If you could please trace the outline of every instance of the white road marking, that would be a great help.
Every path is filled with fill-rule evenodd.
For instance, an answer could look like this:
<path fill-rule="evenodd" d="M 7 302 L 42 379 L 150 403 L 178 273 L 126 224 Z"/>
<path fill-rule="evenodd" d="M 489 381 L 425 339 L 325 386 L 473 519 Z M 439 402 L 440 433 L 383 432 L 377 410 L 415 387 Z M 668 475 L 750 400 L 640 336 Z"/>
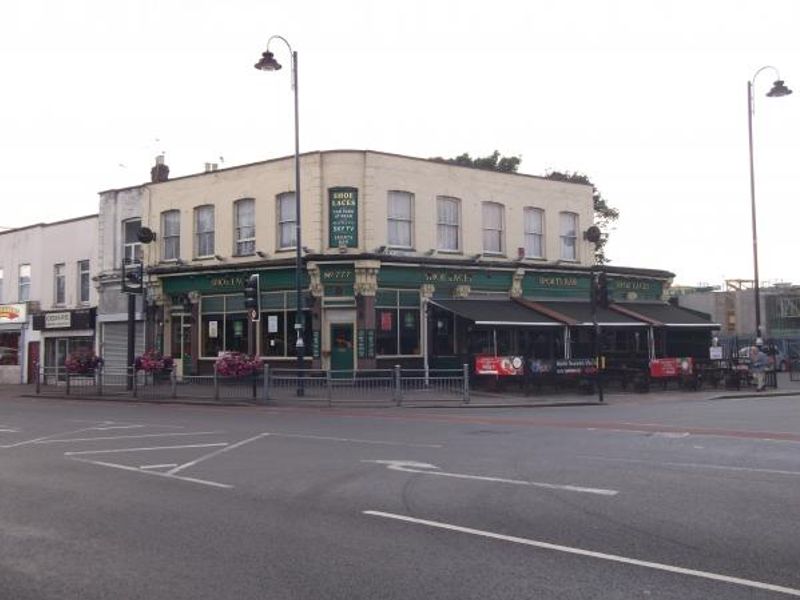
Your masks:
<path fill-rule="evenodd" d="M 216 451 L 210 453 L 192 461 L 179 465 L 167 472 L 168 475 L 172 475 L 221 454 L 237 448 L 271 434 L 267 433 L 262 433 L 245 440 L 235 443 Z"/>
<path fill-rule="evenodd" d="M 64 432 L 61 432 L 33 439 L 23 441 L 8 445 L 0 446 L 0 448 L 8 449 L 34 443 L 42 443 L 45 441 L 57 436 L 74 434 L 90 430 L 94 427 L 81 428 L 81 429 Z M 109 422 L 103 422 L 99 425 L 109 424 Z M 99 424 L 96 421 L 95 425 Z"/>
<path fill-rule="evenodd" d="M 611 462 L 620 462 L 644 464 L 655 466 L 680 467 L 747 472 L 774 474 L 796 476 L 800 476 L 800 471 L 795 471 L 774 469 L 750 467 L 741 467 L 700 463 L 665 462 L 649 461 L 638 459 L 604 457 L 590 456 L 585 456 L 582 458 Z"/>
<path fill-rule="evenodd" d="M 222 442 L 220 443 L 198 444 L 154 447 L 134 448 L 128 448 L 104 450 L 66 452 L 63 455 L 68 456 L 96 454 L 121 453 L 128 452 L 153 451 L 175 449 L 197 448 L 214 447 L 227 446 L 227 443 Z"/>
<path fill-rule="evenodd" d="M 78 458 L 70 458 L 74 461 L 113 468 L 172 479 L 190 482 L 215 487 L 229 489 L 233 488 L 234 486 L 226 484 L 182 476 L 173 475 L 156 471 L 149 470 L 145 470 L 135 467 L 130 466 Z"/>
<path fill-rule="evenodd" d="M 392 460 L 362 460 L 361 462 L 380 464 L 386 465 L 388 469 L 397 471 L 455 478 L 526 486 L 607 496 L 613 496 L 619 494 L 617 490 L 594 488 L 579 486 L 520 480 L 445 472 L 434 465 L 412 461 Z"/>
<path fill-rule="evenodd" d="M 343 442 L 369 444 L 410 447 L 431 448 L 442 448 L 443 444 L 422 444 L 398 442 L 378 440 L 373 440 L 350 438 L 345 438 L 322 436 L 298 434 L 278 433 L 269 432 L 269 436 L 280 437 L 307 439 L 324 441 Z"/>
<path fill-rule="evenodd" d="M 653 433 L 653 437 L 658 437 L 671 439 L 675 439 L 688 437 L 691 434 L 687 432 L 657 432 Z"/>
<path fill-rule="evenodd" d="M 0 428 L 0 432 L 11 433 L 16 433 L 19 431 L 16 429 L 4 428 Z"/>
<path fill-rule="evenodd" d="M 672 573 L 691 576 L 715 581 L 784 594 L 800 598 L 800 589 L 792 588 L 730 576 L 621 556 L 518 537 L 505 535 L 441 522 L 415 518 L 402 515 L 378 511 L 366 510 L 363 514 L 446 530 L 469 534 L 486 538 L 513 543 L 575 555 L 657 570 Z"/>
<path fill-rule="evenodd" d="M 121 429 L 128 429 L 141 428 L 146 427 L 143 425 L 112 425 L 108 426 L 100 426 L 92 428 L 92 430 L 101 431 Z"/>
<path fill-rule="evenodd" d="M 203 432 L 197 432 L 161 433 L 153 434 L 131 435 L 116 436 L 83 438 L 61 439 L 47 439 L 43 438 L 31 441 L 31 443 L 47 444 L 52 443 L 65 443 L 76 442 L 99 441 L 107 440 L 130 439 L 152 438 L 157 437 L 180 436 L 207 435 L 225 433 L 220 431 L 205 431 Z"/>
<path fill-rule="evenodd" d="M 152 469 L 169 468 L 177 466 L 177 463 L 168 463 L 166 464 L 146 465 L 142 465 L 138 468 L 140 469 Z"/>

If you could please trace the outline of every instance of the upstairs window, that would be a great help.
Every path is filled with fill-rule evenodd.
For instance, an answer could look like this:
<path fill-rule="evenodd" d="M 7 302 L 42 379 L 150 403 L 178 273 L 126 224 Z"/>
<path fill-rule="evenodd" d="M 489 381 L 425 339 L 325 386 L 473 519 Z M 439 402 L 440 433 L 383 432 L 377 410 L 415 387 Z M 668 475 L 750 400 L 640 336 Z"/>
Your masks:
<path fill-rule="evenodd" d="M 503 254 L 505 251 L 504 228 L 504 209 L 503 205 L 492 202 L 484 202 L 482 207 L 483 229 L 483 252 L 491 254 Z"/>
<path fill-rule="evenodd" d="M 524 243 L 525 257 L 536 258 L 544 258 L 543 235 L 543 210 L 536 208 L 524 208 Z"/>
<path fill-rule="evenodd" d="M 567 260 L 573 261 L 577 260 L 577 243 L 578 217 L 577 213 L 563 212 L 560 215 L 560 236 L 561 244 L 560 259 Z"/>
<path fill-rule="evenodd" d="M 437 250 L 456 252 L 460 251 L 460 200 L 456 198 L 441 196 L 437 198 Z"/>
<path fill-rule="evenodd" d="M 235 241 L 234 254 L 238 256 L 245 256 L 255 254 L 255 208 L 254 199 L 249 198 L 236 201 L 234 205 L 235 219 L 235 226 L 234 237 Z"/>
<path fill-rule="evenodd" d="M 180 212 L 177 210 L 170 210 L 162 213 L 162 256 L 163 260 L 175 260 L 180 258 Z"/>
<path fill-rule="evenodd" d="M 30 300 L 31 270 L 30 264 L 19 264 L 18 279 L 18 300 L 22 302 Z"/>
<path fill-rule="evenodd" d="M 296 244 L 296 217 L 295 192 L 289 192 L 278 195 L 277 199 L 278 249 L 284 249 L 293 248 Z"/>
<path fill-rule="evenodd" d="M 88 304 L 90 300 L 90 260 L 82 260 L 77 262 L 78 288 L 78 295 L 79 303 L 84 304 Z"/>
<path fill-rule="evenodd" d="M 65 264 L 54 264 L 54 304 L 58 306 L 63 306 L 66 301 L 66 273 Z"/>
<path fill-rule="evenodd" d="M 388 195 L 388 245 L 393 247 L 412 248 L 413 203 L 414 195 L 408 192 L 398 191 L 390 191 Z"/>
<path fill-rule="evenodd" d="M 195 207 L 195 255 L 198 257 L 207 257 L 215 255 L 215 247 L 214 230 L 215 226 L 214 211 L 214 207 L 210 205 Z"/>
<path fill-rule="evenodd" d="M 2 269 L 0 269 L 0 303 L 4 302 L 3 301 L 3 282 L 4 278 Z"/>
<path fill-rule="evenodd" d="M 131 219 L 123 222 L 123 260 L 126 264 L 142 262 L 142 246 L 138 239 L 138 234 L 141 227 L 141 219 Z"/>

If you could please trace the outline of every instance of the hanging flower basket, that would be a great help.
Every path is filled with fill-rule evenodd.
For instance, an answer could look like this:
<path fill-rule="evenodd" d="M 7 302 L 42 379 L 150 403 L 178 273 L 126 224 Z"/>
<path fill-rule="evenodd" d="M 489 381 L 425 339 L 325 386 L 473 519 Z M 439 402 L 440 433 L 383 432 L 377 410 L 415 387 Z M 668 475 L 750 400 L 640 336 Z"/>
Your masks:
<path fill-rule="evenodd" d="M 94 374 L 95 369 L 99 368 L 103 363 L 103 359 L 95 354 L 93 350 L 84 348 L 72 352 L 65 360 L 65 366 L 68 373 L 73 374 L 80 374 L 89 375 Z"/>
<path fill-rule="evenodd" d="M 135 358 L 134 365 L 136 371 L 143 371 L 147 373 L 162 373 L 170 371 L 173 367 L 173 360 L 171 356 L 163 356 L 158 352 L 152 349 L 147 351 L 142 355 Z"/>
<path fill-rule="evenodd" d="M 215 364 L 216 371 L 218 375 L 228 377 L 245 377 L 258 372 L 263 368 L 263 361 L 257 357 L 251 357 L 245 354 L 236 352 L 231 352 L 224 354 L 218 358 Z"/>

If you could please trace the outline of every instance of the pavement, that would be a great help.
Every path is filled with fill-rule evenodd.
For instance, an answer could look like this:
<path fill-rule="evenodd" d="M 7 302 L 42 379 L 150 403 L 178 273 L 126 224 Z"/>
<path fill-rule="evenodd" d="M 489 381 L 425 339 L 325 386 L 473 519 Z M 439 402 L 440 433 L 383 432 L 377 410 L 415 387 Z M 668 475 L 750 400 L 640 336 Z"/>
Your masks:
<path fill-rule="evenodd" d="M 445 599 L 617 599 L 734 600 L 800 597 L 800 522 L 798 518 L 800 407 L 797 397 L 769 395 L 712 400 L 690 393 L 632 394 L 604 406 L 496 407 L 403 409 L 180 405 L 29 397 L 0 388 L 0 597 L 12 600 L 82 600 Z"/>

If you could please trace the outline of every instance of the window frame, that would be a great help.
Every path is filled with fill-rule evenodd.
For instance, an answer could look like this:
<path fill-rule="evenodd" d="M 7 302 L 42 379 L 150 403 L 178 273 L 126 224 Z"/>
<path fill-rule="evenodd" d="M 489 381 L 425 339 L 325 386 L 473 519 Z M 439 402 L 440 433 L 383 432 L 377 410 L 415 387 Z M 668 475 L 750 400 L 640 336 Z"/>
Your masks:
<path fill-rule="evenodd" d="M 506 254 L 506 239 L 505 231 L 506 227 L 505 212 L 505 207 L 502 203 L 491 201 L 484 201 L 482 204 L 482 246 L 483 254 L 502 256 Z M 487 227 L 485 210 L 491 207 L 498 208 L 500 216 L 500 228 L 498 229 Z M 499 250 L 489 250 L 486 246 L 486 232 L 496 232 L 499 236 Z"/>
<path fill-rule="evenodd" d="M 66 263 L 57 263 L 53 265 L 53 302 L 54 306 L 66 306 Z"/>
<path fill-rule="evenodd" d="M 3 303 L 4 287 L 4 269 L 0 267 L 0 303 Z"/>
<path fill-rule="evenodd" d="M 376 358 L 406 358 L 423 356 L 423 330 L 424 324 L 423 320 L 422 299 L 417 290 L 388 288 L 380 288 L 376 297 L 374 312 L 375 312 L 375 329 L 376 349 L 375 354 Z M 416 324 L 417 334 L 416 343 L 419 352 L 415 354 L 402 354 L 402 323 L 401 318 L 403 313 L 413 311 L 416 315 Z M 380 327 L 381 326 L 379 313 L 392 311 L 394 325 L 394 344 L 396 353 L 390 354 L 383 354 L 378 351 Z M 399 295 L 405 292 L 416 292 L 418 296 L 416 306 L 404 306 Z M 394 301 L 391 305 L 380 298 L 387 293 L 393 293 Z"/>
<path fill-rule="evenodd" d="M 523 208 L 523 238 L 524 258 L 543 259 L 546 257 L 545 246 L 545 212 L 542 208 L 531 206 Z M 539 215 L 539 231 L 528 231 L 528 214 L 535 213 Z M 540 251 L 538 255 L 529 253 L 528 241 L 529 237 L 535 238 L 538 236 Z"/>
<path fill-rule="evenodd" d="M 462 217 L 462 206 L 461 199 L 456 197 L 440 195 L 436 197 L 437 224 L 436 241 L 436 247 L 437 251 L 445 253 L 462 253 L 462 244 L 461 235 L 462 229 L 461 225 Z M 451 223 L 443 222 L 440 217 L 440 203 L 454 203 L 456 207 L 456 223 Z M 443 248 L 441 232 L 441 227 L 455 228 L 456 234 L 456 248 Z"/>
<path fill-rule="evenodd" d="M 578 243 L 579 219 L 578 213 L 571 211 L 561 211 L 559 214 L 559 238 L 560 242 L 559 259 L 564 261 L 579 262 Z M 573 235 L 565 235 L 564 222 L 563 218 L 568 215 L 573 217 Z M 564 245 L 567 239 L 573 240 L 573 257 L 565 256 L 565 250 L 568 246 Z"/>
<path fill-rule="evenodd" d="M 83 305 L 87 305 L 90 303 L 91 293 L 91 266 L 90 259 L 85 259 L 77 261 L 77 294 L 78 304 Z M 86 278 L 86 298 L 83 297 L 83 283 L 84 275 Z"/>
<path fill-rule="evenodd" d="M 175 209 L 162 211 L 161 216 L 162 243 L 161 247 L 162 253 L 162 260 L 177 261 L 180 257 L 180 240 L 181 218 L 180 210 Z M 167 218 L 174 215 L 177 217 L 176 222 L 176 230 L 173 232 L 168 229 L 167 222 Z M 174 247 L 174 256 L 168 256 L 167 247 Z"/>
<path fill-rule="evenodd" d="M 30 291 L 32 275 L 31 263 L 22 263 L 18 265 L 18 302 L 25 302 L 30 300 Z M 23 268 L 27 267 L 27 276 L 23 277 Z M 25 292 L 23 295 L 23 288 Z"/>
<path fill-rule="evenodd" d="M 215 256 L 216 245 L 215 234 L 216 227 L 215 218 L 215 206 L 212 204 L 205 204 L 194 207 L 194 258 L 209 258 Z M 211 218 L 211 230 L 199 231 L 199 216 L 203 210 L 210 210 Z M 201 236 L 210 236 L 211 244 L 211 252 L 200 254 Z"/>
<path fill-rule="evenodd" d="M 415 195 L 411 192 L 400 190 L 388 190 L 387 195 L 387 246 L 393 248 L 404 249 L 409 250 L 414 248 L 415 242 L 414 238 L 415 202 Z M 392 227 L 392 223 L 403 225 L 408 227 L 408 244 L 393 242 L 391 238 Z M 393 214 L 393 200 L 402 198 L 408 201 L 408 216 Z"/>
<path fill-rule="evenodd" d="M 297 243 L 296 232 L 297 223 L 296 204 L 296 193 L 292 191 L 280 193 L 276 197 L 276 247 L 277 251 L 282 251 L 294 249 Z M 293 209 L 295 213 L 293 219 L 283 219 L 283 207 L 285 201 L 290 201 L 290 205 Z M 285 244 L 282 233 L 285 226 L 291 224 L 289 239 L 291 243 Z"/>
<path fill-rule="evenodd" d="M 129 241 L 128 236 L 128 225 L 138 223 L 137 234 L 142 225 L 142 219 L 138 217 L 122 220 L 122 262 L 125 264 L 137 264 L 142 262 L 143 256 L 143 250 L 141 242 L 137 238 L 133 241 Z"/>
<path fill-rule="evenodd" d="M 255 255 L 256 249 L 256 222 L 255 199 L 250 197 L 245 197 L 234 201 L 234 215 L 233 256 L 250 256 Z M 250 213 L 251 223 L 243 225 L 241 223 L 241 208 L 248 205 L 250 206 Z M 245 227 L 252 229 L 252 235 L 248 237 L 242 237 L 242 231 Z M 246 251 L 242 251 L 242 247 L 247 248 L 248 246 L 253 249 Z"/>

